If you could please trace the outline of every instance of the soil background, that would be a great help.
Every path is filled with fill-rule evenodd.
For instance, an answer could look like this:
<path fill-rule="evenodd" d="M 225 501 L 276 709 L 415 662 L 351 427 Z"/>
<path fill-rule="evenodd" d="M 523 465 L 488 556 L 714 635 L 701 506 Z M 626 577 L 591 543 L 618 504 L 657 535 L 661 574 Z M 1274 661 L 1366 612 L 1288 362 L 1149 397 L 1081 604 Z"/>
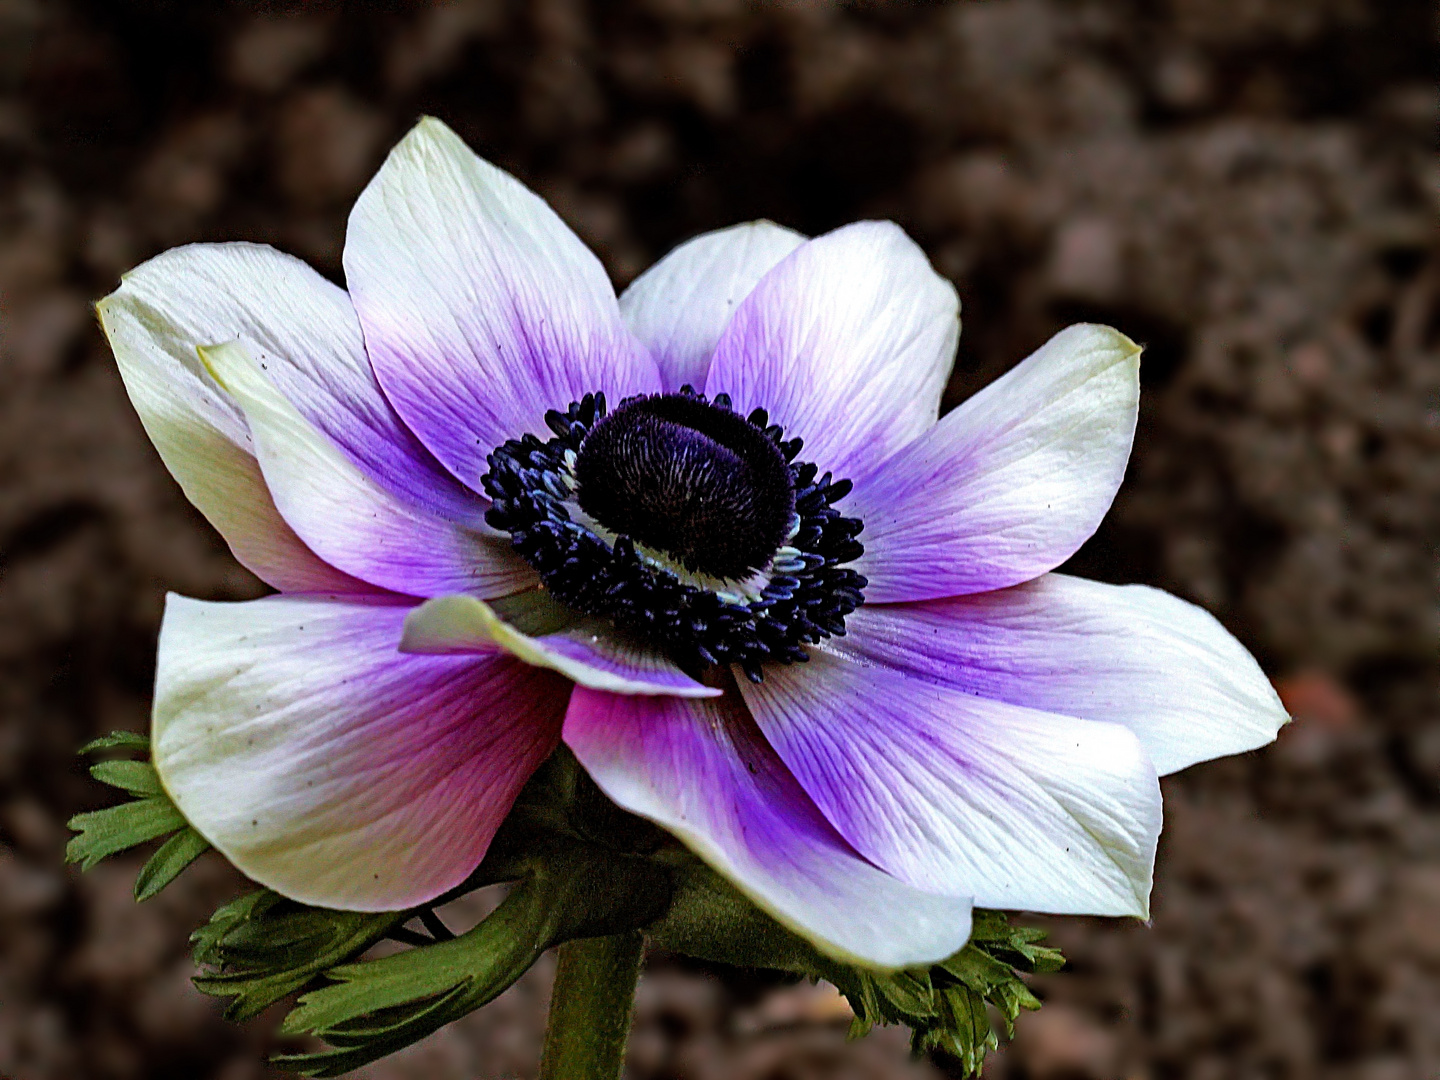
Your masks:
<path fill-rule="evenodd" d="M 136 859 L 80 875 L 60 863 L 68 816 L 105 803 L 73 755 L 86 738 L 117 727 L 144 730 L 163 592 L 239 600 L 263 591 L 183 500 L 135 420 L 88 306 L 139 261 L 180 242 L 242 238 L 278 244 L 339 280 L 346 211 L 386 150 L 422 112 L 442 116 L 478 150 L 538 189 L 601 255 L 619 286 L 691 233 L 762 216 L 814 233 L 866 216 L 899 220 L 960 289 L 967 323 L 946 404 L 963 400 L 1071 320 L 1103 319 L 1147 344 L 1141 426 L 1130 474 L 1109 518 L 1069 568 L 1105 580 L 1150 582 L 1206 605 L 1258 655 L 1298 719 L 1272 748 L 1169 777 L 1152 927 L 1107 920 L 1048 920 L 1073 967 L 1037 984 L 1047 1002 L 987 1070 L 1005 1080 L 1434 1080 L 1440 1073 L 1440 713 L 1437 697 L 1437 542 L 1440 538 L 1440 313 L 1433 5 L 1412 0 L 1006 0 L 943 3 L 693 0 L 248 5 L 150 0 L 0 0 L 0 1073 L 13 1080 L 256 1080 L 276 1016 L 234 1029 L 190 986 L 186 934 L 241 882 L 213 855 L 144 907 L 129 899 Z M 956 1076 L 951 1062 L 908 1060 L 902 1031 L 845 1045 L 837 1001 L 821 991 L 656 960 L 643 983 L 629 1069 L 632 1079 Z M 546 962 L 497 1003 L 407 1053 L 357 1074 L 375 1080 L 533 1076 L 548 983 Z"/>

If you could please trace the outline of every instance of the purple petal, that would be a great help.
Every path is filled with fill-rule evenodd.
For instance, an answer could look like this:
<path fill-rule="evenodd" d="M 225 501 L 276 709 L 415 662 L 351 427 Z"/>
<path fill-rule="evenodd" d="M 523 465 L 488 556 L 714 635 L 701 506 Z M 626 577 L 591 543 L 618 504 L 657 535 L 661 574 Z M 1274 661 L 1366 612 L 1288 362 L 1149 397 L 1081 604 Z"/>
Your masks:
<path fill-rule="evenodd" d="M 395 910 L 426 902 L 462 881 L 477 865 L 523 783 L 556 746 L 568 688 L 563 679 L 499 653 L 465 657 L 409 657 L 395 652 L 407 606 L 284 595 L 232 605 L 170 597 L 160 639 L 153 732 L 154 760 L 166 789 L 190 823 L 247 876 L 299 902 L 347 910 Z"/>
<path fill-rule="evenodd" d="M 1134 732 L 1162 776 L 1204 760 L 1252 749 L 1270 742 L 1288 718 L 1274 690 L 1250 654 L 1208 612 L 1159 590 L 1141 586 L 1114 586 L 1053 573 L 1013 588 L 963 597 L 901 605 L 861 607 L 847 619 L 848 637 L 836 643 L 837 650 L 940 684 L 999 701 L 1126 726 Z"/>
<path fill-rule="evenodd" d="M 1146 915 L 1161 814 L 1158 778 L 1135 735 L 1120 725 L 1081 720 L 990 700 L 817 649 L 806 665 L 770 666 L 761 685 L 742 684 L 741 691 L 765 737 L 840 834 L 877 865 L 919 888 L 971 895 L 977 906 L 1073 914 Z"/>
<path fill-rule="evenodd" d="M 717 342 L 736 309 L 768 271 L 806 239 L 803 235 L 762 219 L 703 234 L 681 244 L 634 281 L 619 298 L 620 310 L 633 334 L 649 348 L 659 366 L 665 390 L 673 392 L 685 385 L 703 388 Z"/>
<path fill-rule="evenodd" d="M 485 596 L 502 596 L 534 585 L 535 575 L 504 539 L 440 516 L 392 493 L 359 468 L 285 399 L 240 342 L 201 348 L 201 356 L 220 384 L 242 406 L 264 477 L 281 513 L 308 546 L 332 564 L 374 585 L 408 595 L 423 596 L 469 591 Z"/>
<path fill-rule="evenodd" d="M 626 697 L 577 687 L 564 723 L 564 739 L 602 790 L 619 805 L 670 830 L 767 912 L 829 953 L 870 966 L 897 967 L 932 962 L 954 954 L 969 937 L 969 901 L 928 893 L 905 885 L 860 858 L 826 822 L 778 760 L 733 694 L 722 698 Z"/>
<path fill-rule="evenodd" d="M 1035 354 L 947 415 L 934 429 L 886 461 L 874 474 L 858 481 L 844 511 L 863 520 L 865 553 L 854 566 L 870 580 L 865 599 L 872 603 L 929 599 L 1001 588 L 1037 577 L 1067 559 L 1095 530 L 1113 500 L 1125 470 L 1137 418 L 1139 347 L 1118 332 L 1102 326 L 1077 325 L 1060 332 Z"/>
<path fill-rule="evenodd" d="M 530 635 L 502 620 L 490 606 L 470 595 L 457 595 L 429 600 L 407 616 L 400 648 L 406 652 L 439 655 L 488 652 L 500 647 L 527 663 L 555 670 L 581 685 L 618 694 L 666 694 L 687 697 L 713 697 L 722 692 L 693 680 L 657 649 L 619 635 L 609 624 L 587 619 L 544 634 Z"/>
<path fill-rule="evenodd" d="M 352 209 L 344 257 L 345 270 L 371 361 L 389 400 L 427 447 L 461 480 L 478 490 L 487 454 L 506 440 L 531 432 L 548 437 L 543 415 L 593 391 L 604 391 L 613 403 L 630 394 L 660 389 L 655 364 L 622 324 L 613 290 L 600 264 L 541 199 L 509 175 L 475 156 L 446 125 L 427 117 L 395 149 Z"/>
<path fill-rule="evenodd" d="M 738 412 L 766 408 L 772 421 L 804 440 L 803 459 L 855 481 L 934 425 L 959 334 L 959 300 L 952 285 L 935 273 L 921 250 L 897 226 L 886 222 L 861 222 L 804 243 L 767 273 L 739 307 L 718 343 L 705 386 L 707 394 L 730 393 Z"/>

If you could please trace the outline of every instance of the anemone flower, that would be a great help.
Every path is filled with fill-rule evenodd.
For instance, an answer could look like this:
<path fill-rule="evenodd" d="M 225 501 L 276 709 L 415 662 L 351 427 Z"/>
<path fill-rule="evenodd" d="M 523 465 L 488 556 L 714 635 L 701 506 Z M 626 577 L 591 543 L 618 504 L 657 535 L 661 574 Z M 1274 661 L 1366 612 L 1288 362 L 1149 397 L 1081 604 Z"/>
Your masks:
<path fill-rule="evenodd" d="M 617 297 L 599 262 L 535 193 L 475 155 L 442 123 L 425 119 L 394 149 L 349 216 L 342 290 L 291 256 L 253 244 L 191 245 L 136 268 L 98 308 L 132 402 L 167 467 L 240 561 L 279 594 L 234 604 L 169 597 L 160 638 L 152 738 L 154 763 L 171 798 L 200 834 L 252 879 L 302 903 L 362 911 L 404 909 L 433 899 L 470 875 L 526 779 L 563 741 L 610 800 L 666 828 L 777 919 L 836 956 L 883 968 L 938 960 L 965 944 L 971 905 L 1059 913 L 1146 916 L 1162 808 L 1158 775 L 1271 741 L 1285 714 L 1252 657 L 1205 611 L 1152 588 L 1100 584 L 1053 572 L 1095 530 L 1122 481 L 1137 416 L 1139 347 L 1109 327 L 1075 325 L 940 420 L 939 408 L 959 333 L 957 293 L 895 224 L 863 221 L 812 239 L 762 220 L 685 242 Z"/>

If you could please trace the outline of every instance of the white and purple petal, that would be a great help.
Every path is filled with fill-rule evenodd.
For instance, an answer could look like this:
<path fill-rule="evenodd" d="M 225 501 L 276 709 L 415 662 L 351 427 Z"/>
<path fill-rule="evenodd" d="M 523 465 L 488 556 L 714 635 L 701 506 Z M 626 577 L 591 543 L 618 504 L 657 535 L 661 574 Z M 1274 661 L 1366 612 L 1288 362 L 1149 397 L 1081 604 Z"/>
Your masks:
<path fill-rule="evenodd" d="M 741 414 L 760 407 L 791 436 L 805 441 L 801 457 L 838 476 L 857 480 L 936 424 L 941 395 L 952 364 L 959 331 L 959 300 L 953 286 L 935 272 L 922 251 L 898 226 L 887 222 L 860 222 L 803 243 L 771 269 L 740 304 L 717 344 L 705 385 L 706 394 L 728 393 Z"/>
<path fill-rule="evenodd" d="M 847 619 L 848 636 L 833 643 L 836 650 L 975 695 L 1055 713 L 1122 724 L 1135 733 L 1161 776 L 1218 756 L 1240 753 L 1271 742 L 1288 718 L 1278 696 L 1252 656 L 1214 617 L 1195 605 L 1156 589 L 1138 585 L 1116 586 L 1053 573 L 1010 589 L 919 603 L 862 607 Z"/>
<path fill-rule="evenodd" d="M 870 580 L 865 599 L 872 603 L 929 599 L 1001 588 L 1037 577 L 1068 559 L 1097 528 L 1124 477 L 1138 411 L 1140 347 L 1109 327 L 1080 324 L 1063 330 L 1023 363 L 954 409 L 931 431 L 890 458 L 871 475 L 859 479 L 843 511 L 864 521 L 864 554 L 854 566 Z"/>
<path fill-rule="evenodd" d="M 430 451 L 465 483 L 478 491 L 488 453 L 503 442 L 530 432 L 548 438 L 543 415 L 596 390 L 615 402 L 630 394 L 659 391 L 659 373 L 647 352 L 624 327 L 612 286 L 598 260 L 540 198 L 507 173 L 480 159 L 442 122 L 426 117 L 397 145 L 351 211 L 344 255 L 345 272 L 371 362 L 390 402 Z"/>
<path fill-rule="evenodd" d="M 166 252 L 126 276 L 126 287 L 143 274 L 148 289 L 167 298 L 190 319 L 191 353 L 198 346 L 239 339 L 265 360 L 268 377 L 303 417 L 324 434 L 373 480 L 415 505 L 453 518 L 480 522 L 486 503 L 456 481 L 406 428 L 381 391 L 365 352 L 360 326 L 348 295 L 300 260 L 263 244 L 195 244 Z"/>
<path fill-rule="evenodd" d="M 134 408 L 160 456 L 189 499 L 226 540 L 238 560 L 268 584 L 283 590 L 368 591 L 367 587 L 322 560 L 301 541 L 277 510 L 254 455 L 253 443 L 241 411 L 204 368 L 196 351 L 199 345 L 243 336 L 266 343 L 278 354 L 336 358 L 347 346 L 337 333 L 330 287 L 305 265 L 271 250 L 248 245 L 181 247 L 149 261 L 126 275 L 120 288 L 97 304 L 97 311 Z"/>
<path fill-rule="evenodd" d="M 821 649 L 806 664 L 768 667 L 762 685 L 742 684 L 741 691 L 766 739 L 840 834 L 870 861 L 917 887 L 972 896 L 977 906 L 1067 914 L 1146 915 L 1161 815 L 1159 780 L 1136 735 L 1121 725 L 1084 720 L 990 700 Z"/>
<path fill-rule="evenodd" d="M 678 246 L 639 277 L 621 295 L 618 306 L 630 329 L 650 350 L 660 368 L 664 391 L 675 392 L 685 385 L 703 388 L 717 342 L 738 306 L 771 268 L 806 240 L 803 235 L 769 221 L 758 220 L 699 235 Z"/>
<path fill-rule="evenodd" d="M 419 597 L 469 591 L 486 597 L 506 595 L 534 585 L 535 575 L 503 538 L 480 530 L 473 519 L 450 520 L 393 493 L 362 470 L 286 399 L 263 371 L 264 357 L 251 357 L 246 344 L 229 342 L 200 349 L 206 367 L 242 409 L 266 483 L 283 517 L 308 546 L 331 564 L 380 588 Z"/>
<path fill-rule="evenodd" d="M 767 745 L 734 695 L 708 699 L 621 696 L 577 687 L 564 723 L 564 740 L 602 790 L 616 803 L 667 828 L 771 915 L 833 955 L 872 967 L 894 968 L 942 960 L 962 947 L 970 933 L 970 903 L 967 899 L 934 894 L 905 885 L 864 860 L 831 828 Z"/>
<path fill-rule="evenodd" d="M 390 601 L 284 595 L 228 605 L 170 596 L 160 638 L 152 738 L 154 761 L 166 790 L 195 829 L 250 878 L 300 902 L 347 910 L 400 910 L 431 899 L 462 881 L 479 862 L 522 785 L 557 744 L 569 685 L 560 677 L 499 652 L 477 656 L 411 656 L 395 652 L 408 607 Z"/>
<path fill-rule="evenodd" d="M 491 606 L 467 594 L 431 599 L 412 611 L 406 619 L 399 648 L 404 652 L 435 655 L 452 655 L 503 649 L 525 662 L 557 671 L 580 685 L 619 694 L 655 694 L 694 697 L 717 697 L 722 691 L 701 684 L 683 672 L 657 648 L 620 636 L 610 625 L 587 618 L 543 634 L 528 634 L 502 619 Z"/>

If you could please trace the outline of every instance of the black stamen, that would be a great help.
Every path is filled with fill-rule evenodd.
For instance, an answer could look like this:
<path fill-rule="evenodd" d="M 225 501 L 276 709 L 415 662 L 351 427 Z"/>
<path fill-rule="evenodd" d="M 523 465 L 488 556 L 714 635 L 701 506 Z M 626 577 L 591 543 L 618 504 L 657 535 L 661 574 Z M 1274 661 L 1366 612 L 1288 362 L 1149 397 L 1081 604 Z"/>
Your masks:
<path fill-rule="evenodd" d="M 595 394 L 545 416 L 554 438 L 544 443 L 530 435 L 506 443 L 491 454 L 483 484 L 492 501 L 486 521 L 509 533 L 514 547 L 539 573 L 546 588 L 560 601 L 650 639 L 693 672 L 713 664 L 737 663 L 753 681 L 761 681 L 763 663 L 805 662 L 808 645 L 844 632 L 844 618 L 862 602 L 866 578 L 843 565 L 862 554 L 860 520 L 844 517 L 832 506 L 850 492 L 850 482 L 819 475 L 815 464 L 792 462 L 801 447 L 758 409 L 744 419 L 730 411 L 727 395 L 710 402 L 686 386 L 680 394 L 629 399 L 607 418 L 603 395 Z M 762 574 L 759 595 L 715 592 L 683 579 L 637 550 L 637 543 L 693 573 L 736 581 Z M 566 503 L 616 535 L 612 545 L 572 517 Z"/>

